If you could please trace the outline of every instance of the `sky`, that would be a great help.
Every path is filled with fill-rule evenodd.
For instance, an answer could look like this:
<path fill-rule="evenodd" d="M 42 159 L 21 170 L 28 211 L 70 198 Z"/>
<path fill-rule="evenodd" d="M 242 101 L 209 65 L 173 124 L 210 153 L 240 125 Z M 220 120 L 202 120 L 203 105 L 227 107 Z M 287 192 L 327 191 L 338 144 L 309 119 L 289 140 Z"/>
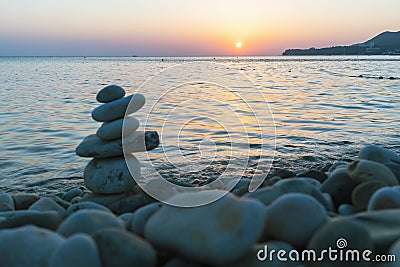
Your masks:
<path fill-rule="evenodd" d="M 0 56 L 191 56 L 280 55 L 285 49 L 294 48 L 323 47 L 337 45 L 348 45 L 365 41 L 383 31 L 400 31 L 400 0 L 229 0 L 0 0 Z M 240 48 L 236 46 L 237 41 L 243 43 Z"/>

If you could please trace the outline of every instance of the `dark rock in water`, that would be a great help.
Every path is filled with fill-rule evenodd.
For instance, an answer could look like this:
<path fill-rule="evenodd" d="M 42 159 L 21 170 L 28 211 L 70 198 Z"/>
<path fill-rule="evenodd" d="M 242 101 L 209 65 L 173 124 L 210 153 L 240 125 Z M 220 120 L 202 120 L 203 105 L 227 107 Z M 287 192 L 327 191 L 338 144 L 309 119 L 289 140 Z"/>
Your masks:
<path fill-rule="evenodd" d="M 103 89 L 99 91 L 96 97 L 96 100 L 101 103 L 107 103 L 124 97 L 125 95 L 125 91 L 122 87 L 115 85 L 110 85 L 103 88 Z"/>
<path fill-rule="evenodd" d="M 352 200 L 351 195 L 353 190 L 358 184 L 353 180 L 351 178 L 345 169 L 338 169 L 331 174 L 322 184 L 320 188 L 321 192 L 328 193 L 331 197 L 333 201 L 335 208 L 339 207 L 342 204 L 352 204 Z"/>
<path fill-rule="evenodd" d="M 146 151 L 149 151 L 154 149 L 158 147 L 159 143 L 160 143 L 158 133 L 155 131 L 148 131 L 146 132 L 145 133 L 145 141 Z"/>
<path fill-rule="evenodd" d="M 362 183 L 355 188 L 352 193 L 352 201 L 356 211 L 365 211 L 367 208 L 369 200 L 374 193 L 374 192 L 383 187 L 388 186 L 384 183 L 379 181 L 373 180 Z"/>
<path fill-rule="evenodd" d="M 320 171 L 313 169 L 309 169 L 311 170 L 308 170 L 299 174 L 298 176 L 301 177 L 308 177 L 313 178 L 317 180 L 322 183 L 329 177 L 324 173 Z"/>
<path fill-rule="evenodd" d="M 369 250 L 374 251 L 374 247 L 373 240 L 368 231 L 364 228 L 362 224 L 354 222 L 346 218 L 340 219 L 334 219 L 330 222 L 327 223 L 317 230 L 308 243 L 307 248 L 308 249 L 316 251 L 317 255 L 321 255 L 320 253 L 330 247 L 336 250 L 343 250 L 344 254 L 350 250 L 357 250 L 361 253 L 365 250 Z M 325 256 L 324 261 L 307 261 L 304 267 L 314 267 L 323 266 L 327 267 L 358 266 L 362 267 L 365 266 L 371 266 L 369 261 L 357 261 L 355 266 L 355 261 L 333 261 L 326 257 Z"/>

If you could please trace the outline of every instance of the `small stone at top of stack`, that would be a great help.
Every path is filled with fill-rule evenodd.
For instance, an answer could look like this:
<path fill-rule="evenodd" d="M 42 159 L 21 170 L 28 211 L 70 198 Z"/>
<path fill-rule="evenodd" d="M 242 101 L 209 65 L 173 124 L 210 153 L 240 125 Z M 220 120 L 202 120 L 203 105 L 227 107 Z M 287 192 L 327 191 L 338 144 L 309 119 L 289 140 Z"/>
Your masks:
<path fill-rule="evenodd" d="M 132 190 L 136 184 L 133 176 L 140 179 L 140 164 L 136 158 L 130 153 L 150 151 L 159 145 L 159 138 L 157 132 L 153 131 L 137 131 L 140 122 L 133 116 L 127 116 L 141 109 L 145 103 L 145 97 L 140 94 L 135 94 L 125 97 L 125 89 L 115 85 L 111 85 L 104 88 L 97 94 L 96 99 L 98 102 L 103 103 L 92 111 L 92 119 L 103 123 L 96 133 L 88 136 L 80 143 L 76 149 L 76 154 L 82 157 L 93 157 L 84 170 L 84 180 L 86 187 L 94 193 L 101 194 L 112 194 L 123 193 Z M 122 144 L 122 137 L 124 137 L 124 147 Z M 129 170 L 132 170 L 132 176 Z"/>

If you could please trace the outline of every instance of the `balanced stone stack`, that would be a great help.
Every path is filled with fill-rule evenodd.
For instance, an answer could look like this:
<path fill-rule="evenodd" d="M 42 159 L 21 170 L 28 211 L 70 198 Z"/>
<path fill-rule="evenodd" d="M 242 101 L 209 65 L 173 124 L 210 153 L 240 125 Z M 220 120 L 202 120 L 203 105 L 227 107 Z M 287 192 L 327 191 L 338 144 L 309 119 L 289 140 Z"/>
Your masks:
<path fill-rule="evenodd" d="M 97 95 L 96 100 L 103 104 L 99 106 L 92 111 L 92 118 L 97 121 L 103 123 L 96 133 L 88 136 L 82 141 L 76 149 L 76 154 L 82 157 L 89 157 L 93 158 L 88 164 L 84 171 L 84 180 L 86 187 L 94 193 L 101 194 L 117 194 L 127 192 L 133 189 L 136 183 L 134 178 L 140 178 L 140 162 L 130 153 L 150 151 L 159 145 L 159 138 L 157 132 L 153 131 L 137 131 L 140 122 L 134 117 L 128 116 L 142 108 L 145 102 L 145 97 L 140 94 L 136 94 L 125 97 L 125 89 L 115 85 L 111 85 L 102 89 Z"/>

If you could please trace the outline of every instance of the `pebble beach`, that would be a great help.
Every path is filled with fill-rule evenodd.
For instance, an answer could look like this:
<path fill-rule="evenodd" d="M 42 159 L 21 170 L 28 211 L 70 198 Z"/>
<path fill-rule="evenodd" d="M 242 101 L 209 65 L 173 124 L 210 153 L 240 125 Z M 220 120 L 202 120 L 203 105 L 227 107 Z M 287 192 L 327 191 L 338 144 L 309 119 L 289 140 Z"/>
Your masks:
<path fill-rule="evenodd" d="M 96 132 L 85 137 L 75 150 L 78 156 L 90 159 L 83 172 L 83 184 L 55 194 L 17 193 L 0 193 L 0 266 L 27 266 L 42 267 L 71 266 L 102 267 L 139 266 L 143 267 L 230 266 L 397 266 L 395 260 L 400 257 L 400 155 L 392 150 L 372 144 L 365 145 L 353 160 L 341 161 L 327 161 L 322 167 L 299 170 L 276 168 L 265 176 L 261 186 L 253 192 L 249 192 L 251 178 L 247 176 L 220 180 L 210 178 L 201 183 L 201 190 L 170 190 L 149 181 L 165 199 L 177 203 L 194 203 L 219 198 L 205 205 L 190 208 L 171 205 L 158 201 L 135 182 L 141 176 L 139 160 L 135 156 L 153 150 L 161 143 L 157 131 L 137 131 L 139 121 L 133 116 L 145 104 L 145 96 L 138 94 L 125 96 L 125 90 L 118 86 L 113 85 L 103 88 L 95 97 L 101 104 L 91 112 L 92 119 L 102 123 Z M 332 248 L 341 253 L 339 258 L 320 257 L 327 248 Z M 182 187 L 195 188 L 199 185 L 169 180 Z M 343 258 L 343 255 L 353 255 L 354 251 L 360 252 L 363 258 Z M 123 129 L 122 120 L 127 120 L 127 130 Z M 122 149 L 123 137 L 126 146 Z"/>

